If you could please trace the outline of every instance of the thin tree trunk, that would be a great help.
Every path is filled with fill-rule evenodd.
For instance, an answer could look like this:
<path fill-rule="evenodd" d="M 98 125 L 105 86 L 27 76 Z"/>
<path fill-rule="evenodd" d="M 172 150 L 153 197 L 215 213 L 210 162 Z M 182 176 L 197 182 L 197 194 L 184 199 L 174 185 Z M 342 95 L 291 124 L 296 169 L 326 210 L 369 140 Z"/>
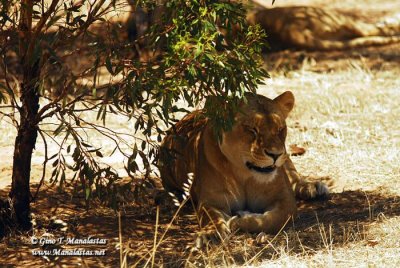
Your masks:
<path fill-rule="evenodd" d="M 18 129 L 18 133 L 15 142 L 13 164 L 12 185 L 10 195 L 17 222 L 22 229 L 30 229 L 30 185 L 31 159 L 37 136 L 38 133 L 36 121 L 36 117 L 39 106 L 39 98 L 37 92 L 37 86 L 30 84 L 35 80 L 31 80 L 31 83 L 26 84 L 26 83 L 21 84 L 21 88 L 22 92 L 21 99 L 22 104 L 20 124 Z"/>
<path fill-rule="evenodd" d="M 38 83 L 40 74 L 39 61 L 32 53 L 33 47 L 31 42 L 35 42 L 35 40 L 31 40 L 32 36 L 32 10 L 33 4 L 32 0 L 24 0 L 21 9 L 20 29 L 19 33 L 20 45 L 20 58 L 23 69 L 23 81 L 20 85 L 21 92 L 21 97 L 20 122 L 17 135 L 15 142 L 13 164 L 12 185 L 10 195 L 12 202 L 13 213 L 20 229 L 30 229 L 31 225 L 30 220 L 30 183 L 31 161 L 33 151 L 34 150 L 38 132 L 37 123 L 37 115 L 39 107 L 39 102 Z"/>

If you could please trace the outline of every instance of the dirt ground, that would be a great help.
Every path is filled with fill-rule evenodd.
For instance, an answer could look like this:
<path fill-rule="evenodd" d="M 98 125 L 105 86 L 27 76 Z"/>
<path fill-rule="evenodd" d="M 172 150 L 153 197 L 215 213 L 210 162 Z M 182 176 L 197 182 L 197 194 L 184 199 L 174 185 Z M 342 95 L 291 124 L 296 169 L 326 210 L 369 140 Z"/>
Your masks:
<path fill-rule="evenodd" d="M 183 207 L 175 218 L 176 207 L 168 203 L 161 203 L 158 214 L 153 198 L 158 189 L 149 189 L 142 199 L 128 203 L 122 208 L 120 219 L 114 211 L 100 204 L 94 204 L 93 209 L 86 213 L 83 199 L 68 192 L 58 193 L 54 187 L 43 187 L 38 199 L 32 206 L 35 225 L 33 232 L 27 234 L 7 236 L 0 244 L 0 265 L 42 267 L 46 266 L 65 267 L 118 267 L 121 259 L 128 266 L 152 266 L 152 256 L 156 267 L 242 266 L 351 267 L 400 267 L 400 105 L 400 44 L 379 47 L 370 47 L 349 51 L 313 52 L 287 50 L 265 55 L 265 65 L 272 76 L 259 89 L 259 93 L 272 97 L 286 90 L 291 90 L 296 98 L 295 108 L 288 120 L 288 145 L 295 144 L 306 149 L 306 154 L 292 158 L 300 174 L 311 179 L 322 179 L 328 184 L 332 193 L 330 199 L 311 202 L 299 202 L 299 215 L 296 221 L 276 236 L 271 236 L 265 243 L 257 243 L 253 234 L 236 234 L 226 244 L 216 245 L 201 251 L 193 249 L 194 235 L 198 229 L 197 222 L 190 205 Z M 281 1 L 277 0 L 275 5 L 307 4 L 355 12 L 377 20 L 400 13 L 400 5 L 395 1 L 341 1 L 299 0 Z M 12 144 L 16 132 L 9 126 L 2 124 L 0 143 L 0 196 L 4 198 L 8 194 L 12 168 L 11 164 Z M 55 257 L 33 256 L 33 251 L 53 250 L 58 248 L 68 250 L 84 249 L 105 252 L 105 256 L 61 256 Z M 70 245 L 63 243 L 50 244 L 49 240 L 63 238 L 105 238 L 106 244 Z M 33 163 L 33 181 L 37 182 L 41 175 L 42 145 L 38 144 Z M 113 127 L 129 132 L 132 125 L 115 121 Z M 46 245 L 35 244 L 34 237 L 49 239 Z M 121 168 L 121 158 L 112 158 L 110 162 Z M 158 246 L 154 252 L 155 233 Z M 155 228 L 157 213 L 159 217 L 156 233 Z"/>

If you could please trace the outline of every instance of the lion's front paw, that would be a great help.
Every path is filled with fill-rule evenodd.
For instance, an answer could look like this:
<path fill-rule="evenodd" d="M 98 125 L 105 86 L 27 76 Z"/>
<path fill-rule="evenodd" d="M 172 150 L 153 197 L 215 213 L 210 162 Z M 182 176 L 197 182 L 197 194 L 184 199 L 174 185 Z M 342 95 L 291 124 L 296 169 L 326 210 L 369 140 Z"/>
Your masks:
<path fill-rule="evenodd" d="M 239 230 L 240 228 L 240 222 L 242 218 L 243 215 L 238 214 L 240 215 L 236 216 L 234 216 L 229 219 L 227 223 L 229 230 L 231 230 L 231 232 L 235 232 Z"/>
<path fill-rule="evenodd" d="M 238 216 L 233 217 L 228 221 L 228 225 L 231 231 L 235 232 L 239 230 L 246 232 L 258 232 L 265 229 L 263 228 L 269 225 L 266 221 L 267 217 L 264 214 L 254 213 L 247 211 L 239 211 L 237 212 Z"/>
<path fill-rule="evenodd" d="M 207 231 L 209 232 L 202 231 L 198 233 L 197 233 L 195 241 L 195 247 L 199 249 L 205 248 L 208 244 L 212 243 L 213 244 L 217 243 L 217 236 L 215 232 Z"/>
<path fill-rule="evenodd" d="M 257 244 L 262 244 L 266 242 L 267 242 L 270 237 L 270 235 L 269 235 L 264 232 L 259 232 L 255 239 L 255 240 Z"/>
<path fill-rule="evenodd" d="M 231 231 L 229 224 L 230 221 L 226 222 L 228 223 L 221 224 L 216 228 L 215 229 L 215 225 L 211 224 L 207 226 L 201 231 L 197 234 L 195 242 L 196 247 L 200 249 L 200 248 L 204 248 L 206 245 L 211 244 L 218 244 L 219 242 L 223 242 L 230 237 Z"/>
<path fill-rule="evenodd" d="M 328 186 L 324 183 L 319 181 L 315 183 L 316 192 L 316 196 L 313 198 L 324 197 L 328 197 L 330 193 Z"/>
<path fill-rule="evenodd" d="M 319 198 L 327 198 L 329 195 L 329 189 L 325 183 L 319 181 L 315 182 L 311 182 L 303 181 L 305 182 L 299 183 L 296 187 L 295 191 L 297 197 L 303 200 L 307 200 Z"/>

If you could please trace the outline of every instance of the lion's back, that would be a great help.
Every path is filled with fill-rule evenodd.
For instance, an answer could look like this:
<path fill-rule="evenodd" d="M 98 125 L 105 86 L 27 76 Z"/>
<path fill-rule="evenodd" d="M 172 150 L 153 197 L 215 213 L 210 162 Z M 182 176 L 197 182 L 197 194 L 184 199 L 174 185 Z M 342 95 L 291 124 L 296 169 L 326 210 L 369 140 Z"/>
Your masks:
<path fill-rule="evenodd" d="M 181 192 L 183 183 L 187 182 L 188 177 L 188 173 L 194 173 L 196 170 L 201 141 L 201 137 L 208 121 L 200 109 L 187 115 L 169 130 L 160 147 L 159 164 L 160 174 L 164 188 L 168 191 L 177 192 Z"/>

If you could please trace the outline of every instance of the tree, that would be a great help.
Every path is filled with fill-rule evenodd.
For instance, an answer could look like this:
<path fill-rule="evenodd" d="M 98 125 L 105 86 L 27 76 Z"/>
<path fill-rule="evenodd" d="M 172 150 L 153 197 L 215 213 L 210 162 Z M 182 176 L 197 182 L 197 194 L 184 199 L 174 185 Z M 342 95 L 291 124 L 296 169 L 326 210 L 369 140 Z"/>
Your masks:
<path fill-rule="evenodd" d="M 99 160 L 103 155 L 100 148 L 93 146 L 80 131 L 83 127 L 95 129 L 104 137 L 115 142 L 115 150 L 120 150 L 126 157 L 126 171 L 134 178 L 140 172 L 149 175 L 156 160 L 158 143 L 149 139 L 155 134 L 159 143 L 166 129 L 176 122 L 174 113 L 188 111 L 177 104 L 179 100 L 185 100 L 189 107 L 196 107 L 205 101 L 204 105 L 206 113 L 215 124 L 217 130 L 228 128 L 232 123 L 235 108 L 246 91 L 255 91 L 256 87 L 267 74 L 262 70 L 259 55 L 261 51 L 263 33 L 260 28 L 247 26 L 245 20 L 245 7 L 242 2 L 201 0 L 187 1 L 178 0 L 166 1 L 163 5 L 163 14 L 146 35 L 155 49 L 161 46 L 161 55 L 147 62 L 142 62 L 132 57 L 133 44 L 122 38 L 120 25 L 107 19 L 109 13 L 128 8 L 125 1 L 88 0 L 70 1 L 1 0 L 0 24 L 2 28 L 1 41 L 0 113 L 17 128 L 14 150 L 12 182 L 10 197 L 14 219 L 21 229 L 30 229 L 30 203 L 36 195 L 31 195 L 30 188 L 31 157 L 38 137 L 42 138 L 45 145 L 55 137 L 59 137 L 57 153 L 51 156 L 45 155 L 41 183 L 45 179 L 48 162 L 52 161 L 51 181 L 56 182 L 61 186 L 68 182 L 80 180 L 74 185 L 85 194 L 88 205 L 91 198 L 104 197 L 116 206 L 116 183 L 121 179 L 118 173 L 109 166 L 100 164 Z M 119 145 L 122 139 L 117 132 L 106 127 L 105 120 L 109 114 L 121 114 L 135 121 L 134 133 L 142 132 L 142 138 L 134 134 L 130 153 L 123 151 Z M 83 68 L 76 68 L 68 61 L 75 57 L 85 57 L 91 62 Z M 132 3 L 148 10 L 156 8 L 160 1 L 146 0 Z M 92 122 L 85 121 L 80 115 L 83 111 L 96 111 L 98 121 Z M 59 124 L 53 130 L 46 129 L 43 122 L 49 118 L 56 118 Z M 100 74 L 106 68 L 110 83 L 98 83 Z M 75 161 L 72 165 L 65 160 L 66 153 Z M 144 162 L 144 170 L 140 170 L 138 159 Z M 68 169 L 74 174 L 71 179 L 67 174 Z M 81 82 L 84 77 L 86 83 Z"/>

